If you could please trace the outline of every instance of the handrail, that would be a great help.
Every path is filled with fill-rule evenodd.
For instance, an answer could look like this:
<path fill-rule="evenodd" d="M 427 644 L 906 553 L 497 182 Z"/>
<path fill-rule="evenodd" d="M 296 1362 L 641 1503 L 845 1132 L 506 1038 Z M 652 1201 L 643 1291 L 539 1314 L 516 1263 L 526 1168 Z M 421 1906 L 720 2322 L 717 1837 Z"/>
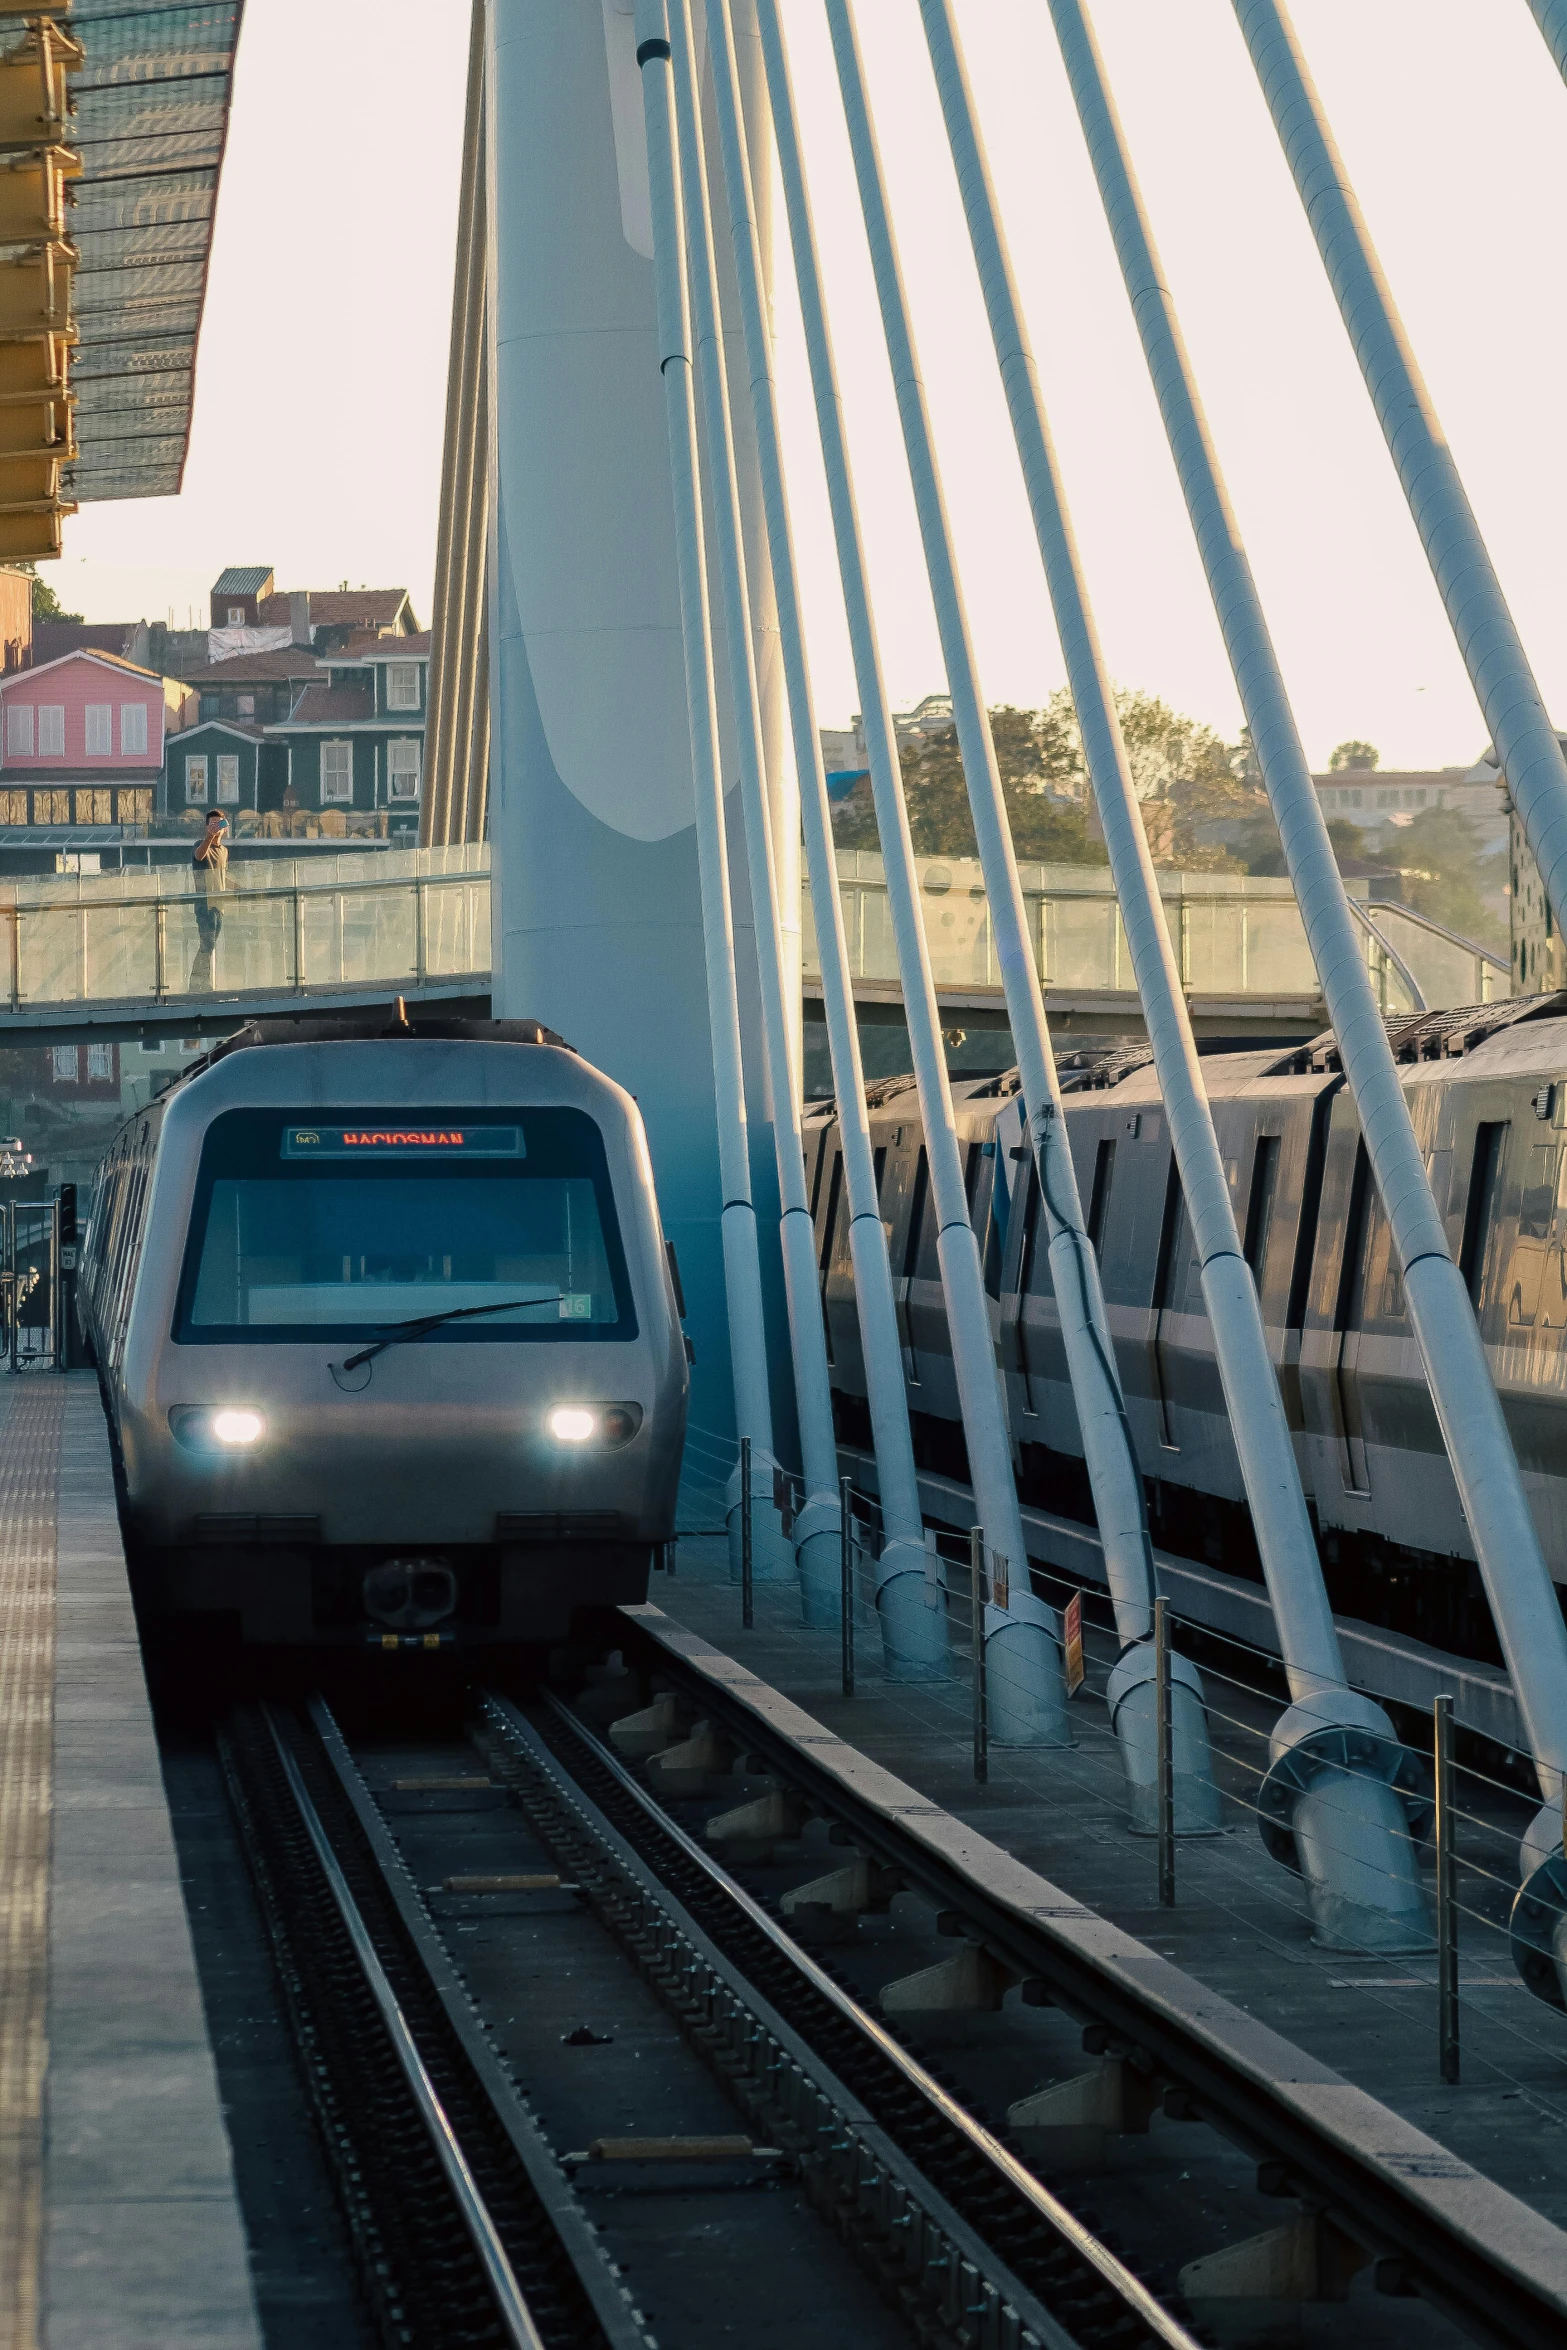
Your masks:
<path fill-rule="evenodd" d="M 1370 918 L 1363 904 L 1350 898 L 1346 895 L 1345 902 L 1351 914 L 1388 957 L 1414 998 L 1412 1009 L 1419 1014 L 1429 1009 L 1425 996 L 1407 964 Z"/>
<path fill-rule="evenodd" d="M 301 996 L 404 981 L 417 988 L 477 977 L 471 938 L 484 913 L 476 904 L 457 921 L 450 968 L 431 968 L 446 959 L 431 947 L 441 932 L 429 906 L 431 892 L 490 890 L 487 870 L 463 869 L 290 883 L 226 892 L 219 905 L 231 924 L 226 938 L 272 955 L 274 976 L 226 979 L 214 987 L 182 985 L 170 973 L 169 909 L 196 909 L 208 902 L 200 890 L 71 896 L 0 903 L 8 937 L 9 967 L 0 984 L 0 999 L 13 1014 L 148 1000 L 160 1005 L 233 998 Z M 329 981 L 309 978 L 305 951 L 308 908 L 327 906 L 340 948 L 353 933 L 344 918 L 346 900 L 369 901 L 360 972 L 351 973 L 342 963 Z M 27 946 L 60 922 L 69 922 L 75 935 L 74 957 L 62 956 L 60 970 L 45 973 L 42 993 L 26 986 Z M 89 986 L 90 917 L 107 928 L 96 933 L 96 952 L 152 967 L 137 985 L 109 990 Z M 393 951 L 387 953 L 375 915 L 376 904 L 397 917 Z M 413 934 L 411 960 L 400 946 L 411 913 Z M 259 926 L 245 920 L 251 909 L 268 909 Z M 58 976 L 60 993 L 49 985 Z"/>
<path fill-rule="evenodd" d="M 1485 947 L 1482 943 L 1452 929 L 1419 910 L 1396 900 L 1375 900 L 1379 910 L 1395 914 L 1451 944 L 1490 964 L 1493 968 L 1505 974 L 1510 972 L 1508 961 Z"/>

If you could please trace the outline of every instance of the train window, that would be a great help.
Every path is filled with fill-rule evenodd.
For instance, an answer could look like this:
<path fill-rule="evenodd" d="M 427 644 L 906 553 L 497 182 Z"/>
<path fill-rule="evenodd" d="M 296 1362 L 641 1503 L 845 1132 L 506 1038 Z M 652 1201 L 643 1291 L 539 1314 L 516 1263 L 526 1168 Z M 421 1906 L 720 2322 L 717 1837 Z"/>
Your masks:
<path fill-rule="evenodd" d="M 1281 1153 L 1281 1138 L 1275 1134 L 1257 1137 L 1247 1208 L 1243 1252 L 1246 1262 L 1260 1288 L 1265 1262 Z"/>
<path fill-rule="evenodd" d="M 819 1271 L 824 1281 L 831 1265 L 837 1221 L 842 1191 L 844 1166 L 843 1154 L 840 1149 L 834 1155 L 827 1207 L 819 1253 Z"/>
<path fill-rule="evenodd" d="M 336 1110 L 330 1127 L 303 1127 L 276 1110 L 236 1109 L 215 1120 L 204 1141 L 173 1333 L 178 1343 L 275 1342 L 358 1336 L 432 1316 L 453 1317 L 428 1335 L 436 1342 L 504 1343 L 634 1337 L 636 1323 L 602 1137 L 590 1116 L 570 1108 L 433 1111 L 420 1107 L 416 1126 L 404 1110 Z"/>
<path fill-rule="evenodd" d="M 1493 1221 L 1502 1143 L 1507 1131 L 1507 1122 L 1483 1122 L 1477 1126 L 1459 1262 L 1460 1270 L 1472 1301 L 1478 1310 Z"/>
<path fill-rule="evenodd" d="M 1363 1141 L 1357 1141 L 1334 1320 L 1335 1331 L 1346 1332 L 1358 1329 L 1362 1313 L 1365 1275 L 1368 1253 L 1367 1242 L 1372 1210 L 1372 1192 L 1368 1154 Z"/>
<path fill-rule="evenodd" d="M 1087 1222 L 1087 1237 L 1098 1256 L 1110 1196 L 1116 1146 L 1113 1139 L 1101 1139 L 1097 1146 Z"/>
<path fill-rule="evenodd" d="M 1521 1201 L 1519 1229 L 1521 1237 L 1539 1241 L 1549 1240 L 1556 1201 L 1558 1152 L 1554 1146 L 1542 1145 L 1531 1148 Z"/>
<path fill-rule="evenodd" d="M 927 1151 L 922 1145 L 918 1157 L 908 1230 L 906 1238 L 901 1276 L 906 1280 L 913 1277 L 919 1256 L 929 1183 L 929 1168 Z"/>

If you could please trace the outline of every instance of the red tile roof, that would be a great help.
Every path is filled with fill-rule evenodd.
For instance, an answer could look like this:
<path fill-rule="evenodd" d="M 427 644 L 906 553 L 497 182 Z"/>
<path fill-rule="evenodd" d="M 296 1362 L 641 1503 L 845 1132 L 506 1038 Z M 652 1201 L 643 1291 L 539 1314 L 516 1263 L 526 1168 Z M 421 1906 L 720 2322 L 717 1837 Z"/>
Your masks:
<path fill-rule="evenodd" d="M 430 631 L 409 635 L 376 636 L 351 638 L 337 653 L 322 656 L 336 665 L 351 658 L 369 663 L 414 659 L 429 659 L 433 639 Z"/>
<path fill-rule="evenodd" d="M 138 622 L 91 624 L 81 622 L 35 622 L 32 631 L 32 660 L 36 666 L 79 650 L 93 650 L 123 656 L 137 634 Z"/>
<path fill-rule="evenodd" d="M 191 671 L 184 682 L 199 690 L 256 682 L 284 681 L 294 679 L 312 679 L 319 674 L 319 661 L 310 647 L 291 645 L 262 652 L 241 655 Z"/>
<path fill-rule="evenodd" d="M 344 591 L 309 591 L 309 611 L 312 628 L 322 625 L 337 627 L 358 625 L 371 630 L 396 628 L 409 602 L 407 590 L 402 588 L 378 589 L 363 588 Z M 288 625 L 291 619 L 289 594 L 283 591 L 263 598 L 257 606 L 257 625 Z"/>
<path fill-rule="evenodd" d="M 331 686 L 320 684 L 307 686 L 293 707 L 286 723 L 290 725 L 325 725 L 339 723 L 367 722 L 374 719 L 373 697 L 368 688 Z"/>

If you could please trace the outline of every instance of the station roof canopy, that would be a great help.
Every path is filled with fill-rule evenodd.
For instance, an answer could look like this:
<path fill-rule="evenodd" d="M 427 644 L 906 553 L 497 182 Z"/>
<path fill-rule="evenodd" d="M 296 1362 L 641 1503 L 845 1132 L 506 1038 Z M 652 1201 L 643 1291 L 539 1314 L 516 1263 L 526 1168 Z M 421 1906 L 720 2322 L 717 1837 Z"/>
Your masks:
<path fill-rule="evenodd" d="M 74 291 L 79 340 L 70 376 L 77 392 L 78 461 L 67 472 L 65 494 L 84 502 L 177 494 L 181 485 L 191 425 L 197 347 L 204 308 L 216 201 L 229 120 L 234 62 L 244 0 L 79 0 L 64 21 L 85 49 L 85 65 L 72 84 L 78 107 L 70 138 L 84 161 L 69 231 L 81 255 Z"/>

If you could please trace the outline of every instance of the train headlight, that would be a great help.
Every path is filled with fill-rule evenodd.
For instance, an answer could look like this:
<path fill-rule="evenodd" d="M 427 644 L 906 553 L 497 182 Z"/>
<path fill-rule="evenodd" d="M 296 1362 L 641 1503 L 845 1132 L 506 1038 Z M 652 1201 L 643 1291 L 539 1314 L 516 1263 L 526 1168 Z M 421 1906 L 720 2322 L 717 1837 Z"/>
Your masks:
<path fill-rule="evenodd" d="M 267 1432 L 264 1414 L 249 1406 L 222 1406 L 214 1408 L 177 1407 L 168 1414 L 172 1433 L 183 1449 L 205 1455 L 227 1455 L 251 1451 L 258 1445 Z"/>
<path fill-rule="evenodd" d="M 616 1448 L 629 1442 L 641 1426 L 643 1417 L 642 1407 L 634 1402 L 588 1405 L 557 1406 L 548 1413 L 546 1421 L 548 1432 L 559 1442 L 575 1445 L 593 1443 L 605 1448 Z"/>
<path fill-rule="evenodd" d="M 231 1407 L 218 1410 L 211 1417 L 211 1428 L 214 1438 L 225 1447 L 242 1448 L 256 1443 L 265 1431 L 263 1417 L 253 1409 Z"/>
<path fill-rule="evenodd" d="M 588 1408 L 563 1406 L 553 1409 L 548 1416 L 548 1430 L 559 1442 L 580 1443 L 591 1440 L 598 1431 L 598 1416 Z"/>

